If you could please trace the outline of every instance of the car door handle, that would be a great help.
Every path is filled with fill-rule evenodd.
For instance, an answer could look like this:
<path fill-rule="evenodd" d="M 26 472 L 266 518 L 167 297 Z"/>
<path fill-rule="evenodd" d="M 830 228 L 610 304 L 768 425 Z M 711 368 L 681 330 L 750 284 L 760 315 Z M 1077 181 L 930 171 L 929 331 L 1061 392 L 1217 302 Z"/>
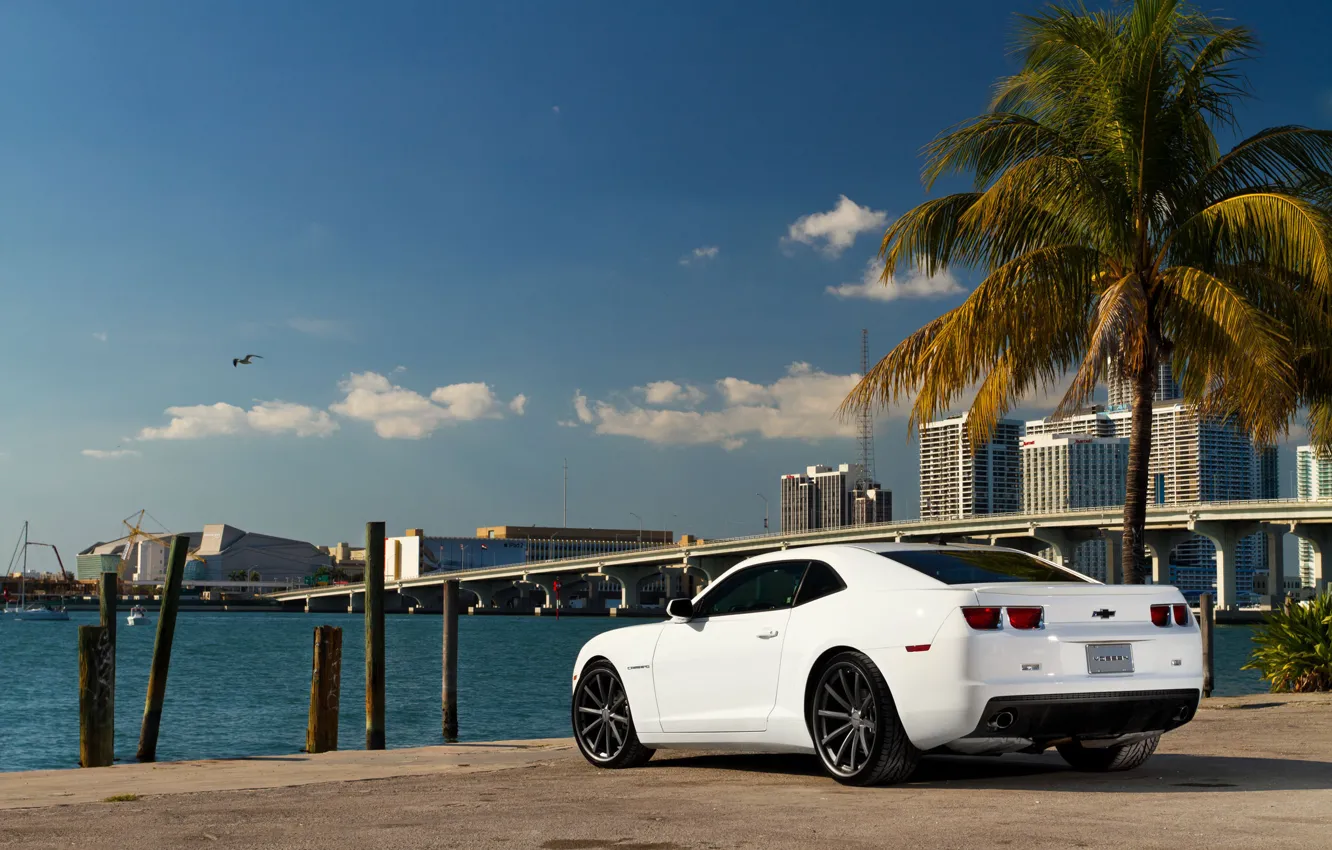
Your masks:
<path fill-rule="evenodd" d="M 758 633 L 757 636 L 761 639 L 769 639 L 778 636 L 778 631 L 774 629 L 770 629 L 766 631 Z"/>

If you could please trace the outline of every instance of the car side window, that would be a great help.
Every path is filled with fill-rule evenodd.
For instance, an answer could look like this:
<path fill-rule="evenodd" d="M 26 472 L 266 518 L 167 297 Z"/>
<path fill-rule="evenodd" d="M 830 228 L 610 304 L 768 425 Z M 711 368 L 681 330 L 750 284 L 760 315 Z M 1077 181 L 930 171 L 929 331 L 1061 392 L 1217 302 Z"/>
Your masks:
<path fill-rule="evenodd" d="M 796 595 L 795 605 L 800 605 L 845 589 L 846 585 L 832 568 L 823 562 L 811 560 Z"/>
<path fill-rule="evenodd" d="M 701 601 L 700 611 L 694 616 L 703 617 L 774 610 L 791 607 L 807 565 L 806 561 L 790 561 L 757 565 L 739 572 L 725 579 Z"/>

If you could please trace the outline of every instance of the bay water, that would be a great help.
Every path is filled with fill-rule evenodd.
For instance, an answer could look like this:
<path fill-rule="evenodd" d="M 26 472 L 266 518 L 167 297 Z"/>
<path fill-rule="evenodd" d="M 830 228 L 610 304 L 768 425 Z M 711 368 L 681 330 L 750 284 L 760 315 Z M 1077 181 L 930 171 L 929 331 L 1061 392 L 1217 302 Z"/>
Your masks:
<path fill-rule="evenodd" d="M 177 623 L 158 748 L 159 761 L 289 754 L 302 750 L 307 717 L 314 627 L 326 623 L 344 629 L 339 749 L 364 747 L 364 615 L 296 614 L 270 612 L 180 613 Z M 596 633 L 633 624 L 609 617 L 463 616 L 459 622 L 459 736 L 462 742 L 570 736 L 569 705 L 572 665 L 582 644 Z M 69 622 L 0 621 L 0 771 L 78 767 L 78 671 L 77 626 L 97 624 L 97 612 L 71 612 Z M 391 616 L 386 619 L 386 735 L 389 748 L 441 744 L 441 618 L 437 616 Z M 116 760 L 134 760 L 156 627 L 156 611 L 148 626 L 127 627 L 122 609 L 117 629 Z M 1239 670 L 1248 657 L 1253 626 L 1218 626 L 1215 631 L 1216 695 L 1230 696 L 1267 690 L 1256 672 Z"/>

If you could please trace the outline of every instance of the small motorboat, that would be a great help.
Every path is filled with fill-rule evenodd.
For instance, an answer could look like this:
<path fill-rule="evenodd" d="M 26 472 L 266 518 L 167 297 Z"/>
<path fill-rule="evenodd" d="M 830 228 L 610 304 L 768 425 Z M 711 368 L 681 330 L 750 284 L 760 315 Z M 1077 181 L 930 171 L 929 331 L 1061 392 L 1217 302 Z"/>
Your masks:
<path fill-rule="evenodd" d="M 141 605 L 136 605 L 131 608 L 126 620 L 127 626 L 146 625 L 149 621 L 145 610 Z"/>

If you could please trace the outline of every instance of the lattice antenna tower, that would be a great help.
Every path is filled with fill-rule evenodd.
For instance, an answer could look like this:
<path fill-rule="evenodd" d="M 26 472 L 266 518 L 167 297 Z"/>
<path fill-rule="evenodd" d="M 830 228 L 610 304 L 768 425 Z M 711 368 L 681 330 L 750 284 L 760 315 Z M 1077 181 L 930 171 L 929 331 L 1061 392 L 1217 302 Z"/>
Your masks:
<path fill-rule="evenodd" d="M 869 404 L 864 404 L 857 414 L 860 450 L 860 461 L 863 471 L 863 478 L 856 486 L 863 490 L 871 488 L 876 479 L 874 465 L 874 432 L 872 408 Z M 868 330 L 862 328 L 861 374 L 862 378 L 869 373 Z"/>

